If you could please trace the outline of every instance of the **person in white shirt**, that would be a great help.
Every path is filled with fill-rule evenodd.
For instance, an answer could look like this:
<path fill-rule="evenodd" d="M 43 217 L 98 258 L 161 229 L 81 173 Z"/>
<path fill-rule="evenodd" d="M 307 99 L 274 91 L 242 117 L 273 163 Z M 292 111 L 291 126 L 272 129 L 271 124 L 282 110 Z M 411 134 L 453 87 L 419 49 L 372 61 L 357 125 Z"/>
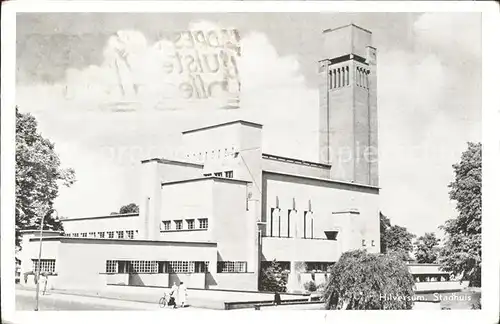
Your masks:
<path fill-rule="evenodd" d="M 187 289 L 186 285 L 182 282 L 180 282 L 180 285 L 178 289 L 178 301 L 180 305 L 180 307 L 185 307 L 185 306 L 187 303 Z"/>

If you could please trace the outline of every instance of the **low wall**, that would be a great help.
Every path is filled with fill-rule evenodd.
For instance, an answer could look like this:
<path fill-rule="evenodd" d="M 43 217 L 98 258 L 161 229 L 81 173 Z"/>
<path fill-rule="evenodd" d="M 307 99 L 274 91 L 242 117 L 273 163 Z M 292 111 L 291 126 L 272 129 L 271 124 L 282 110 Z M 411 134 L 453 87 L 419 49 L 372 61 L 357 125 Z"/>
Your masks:
<path fill-rule="evenodd" d="M 142 286 L 169 286 L 170 281 L 168 274 L 160 273 L 153 273 L 149 274 L 129 274 L 129 285 Z"/>
<path fill-rule="evenodd" d="M 440 282 L 434 281 L 436 282 L 415 282 L 415 292 L 438 292 L 455 291 L 459 291 L 468 286 L 466 282 L 461 284 L 459 281 L 444 281 Z"/>
<path fill-rule="evenodd" d="M 129 283 L 129 275 L 127 274 L 103 274 L 103 275 L 105 278 L 106 284 L 124 285 L 128 285 Z"/>
<path fill-rule="evenodd" d="M 35 275 L 28 275 L 25 283 L 25 276 L 21 274 L 20 279 L 20 285 L 24 287 L 31 288 L 36 288 Z M 47 281 L 47 290 L 53 289 L 57 287 L 58 278 L 60 278 L 56 275 L 49 275 Z M 43 290 L 45 285 L 43 280 L 41 280 L 40 285 L 40 289 Z"/>

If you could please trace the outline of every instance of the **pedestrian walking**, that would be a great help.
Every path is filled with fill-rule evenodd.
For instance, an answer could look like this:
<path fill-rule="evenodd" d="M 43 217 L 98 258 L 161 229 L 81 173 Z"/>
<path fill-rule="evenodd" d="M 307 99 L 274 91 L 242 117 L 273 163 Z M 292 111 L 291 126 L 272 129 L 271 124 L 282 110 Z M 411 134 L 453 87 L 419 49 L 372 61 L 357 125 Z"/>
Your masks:
<path fill-rule="evenodd" d="M 180 282 L 180 285 L 178 289 L 178 303 L 179 303 L 181 308 L 186 306 L 187 304 L 187 289 L 186 285 L 182 282 Z"/>
<path fill-rule="evenodd" d="M 170 297 L 168 304 L 169 306 L 173 306 L 173 308 L 177 308 L 178 299 L 179 291 L 179 287 L 177 282 L 174 282 L 174 283 L 169 293 Z"/>
<path fill-rule="evenodd" d="M 44 295 L 46 294 L 48 279 L 48 275 L 45 273 L 43 273 L 40 279 L 41 279 L 41 282 L 39 283 L 43 284 L 43 290 L 42 294 Z"/>

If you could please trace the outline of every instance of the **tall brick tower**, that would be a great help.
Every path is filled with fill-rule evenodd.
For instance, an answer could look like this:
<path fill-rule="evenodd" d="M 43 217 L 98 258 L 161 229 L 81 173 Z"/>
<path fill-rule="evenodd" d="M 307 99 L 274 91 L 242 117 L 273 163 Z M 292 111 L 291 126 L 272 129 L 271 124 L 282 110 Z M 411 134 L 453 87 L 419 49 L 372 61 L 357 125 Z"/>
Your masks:
<path fill-rule="evenodd" d="M 322 55 L 319 62 L 320 86 L 320 162 L 331 164 L 331 179 L 369 185 L 378 186 L 378 139 L 376 49 L 371 46 L 371 32 L 352 24 L 334 29 L 324 30 L 323 35 L 324 39 Z"/>

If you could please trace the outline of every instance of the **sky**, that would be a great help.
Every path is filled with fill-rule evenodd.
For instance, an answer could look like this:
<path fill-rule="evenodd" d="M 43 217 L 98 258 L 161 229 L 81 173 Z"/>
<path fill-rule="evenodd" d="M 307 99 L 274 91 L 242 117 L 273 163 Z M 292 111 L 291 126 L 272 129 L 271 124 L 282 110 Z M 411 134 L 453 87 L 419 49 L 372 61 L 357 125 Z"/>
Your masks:
<path fill-rule="evenodd" d="M 458 162 L 469 141 L 481 141 L 481 15 L 474 13 L 328 13 L 178 14 L 84 13 L 32 14 L 24 13 L 17 16 L 16 102 L 21 112 L 30 112 L 37 118 L 42 135 L 54 142 L 63 166 L 75 169 L 77 181 L 71 188 L 62 188 L 56 202 L 59 215 L 66 217 L 102 216 L 118 210 L 123 205 L 139 201 L 139 167 L 141 159 L 155 157 L 175 157 L 179 151 L 180 131 L 193 127 L 240 118 L 264 124 L 263 152 L 314 161 L 318 161 L 319 96 L 317 84 L 317 60 L 321 51 L 323 30 L 354 23 L 373 32 L 372 41 L 378 52 L 378 85 L 380 209 L 395 224 L 406 227 L 417 235 L 436 231 L 438 226 L 458 215 L 448 196 L 448 185 L 453 179 L 452 164 Z M 240 109 L 219 109 L 213 105 L 161 111 L 149 108 L 165 91 L 157 85 L 165 76 L 159 68 L 161 61 L 157 50 L 169 31 L 208 29 L 236 28 L 241 34 L 241 55 L 238 65 L 241 84 Z M 112 101 L 114 94 L 107 91 L 106 82 L 114 76 L 110 68 L 117 35 L 121 36 L 131 59 L 132 70 L 138 71 L 148 90 L 147 95 L 139 98 L 140 108 L 127 112 L 101 109 L 103 103 Z"/>

